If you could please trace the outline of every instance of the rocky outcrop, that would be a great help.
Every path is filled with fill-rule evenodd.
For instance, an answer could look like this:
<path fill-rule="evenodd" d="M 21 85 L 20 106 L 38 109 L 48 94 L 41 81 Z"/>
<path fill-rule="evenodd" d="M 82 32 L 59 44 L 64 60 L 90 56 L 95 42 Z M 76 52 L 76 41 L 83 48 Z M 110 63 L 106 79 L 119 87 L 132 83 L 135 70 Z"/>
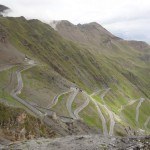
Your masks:
<path fill-rule="evenodd" d="M 2 140 L 1 138 L 0 143 L 2 143 L 6 140 L 11 141 L 15 141 L 28 139 L 44 137 L 48 137 L 50 138 L 55 136 L 56 134 L 53 130 L 45 125 L 38 119 L 28 114 L 22 109 L 13 108 L 6 106 L 5 106 L 2 104 L 0 104 L 0 137 L 4 139 Z"/>
<path fill-rule="evenodd" d="M 41 139 L 26 141 L 21 142 L 13 143 L 7 146 L 3 146 L 3 148 L 8 149 L 23 149 L 28 150 L 26 149 L 39 150 L 63 150 L 106 150 L 104 149 L 113 150 L 141 150 L 139 149 L 145 150 L 149 150 L 150 148 L 150 137 L 127 137 L 123 138 L 117 137 L 104 137 L 100 135 L 83 135 L 81 136 L 69 136 L 61 138 L 51 139 Z"/>
<path fill-rule="evenodd" d="M 108 31 L 99 24 L 95 22 L 93 22 L 86 24 L 81 24 L 75 25 L 66 20 L 63 20 L 59 21 L 54 21 L 49 23 L 51 27 L 52 27 L 56 30 L 57 30 L 59 34 L 63 36 L 65 38 L 72 41 L 76 42 L 80 44 L 86 44 L 91 46 L 98 47 L 103 44 L 107 45 L 111 44 L 112 39 L 113 40 L 117 40 L 115 41 L 121 40 L 121 39 L 115 36 Z"/>

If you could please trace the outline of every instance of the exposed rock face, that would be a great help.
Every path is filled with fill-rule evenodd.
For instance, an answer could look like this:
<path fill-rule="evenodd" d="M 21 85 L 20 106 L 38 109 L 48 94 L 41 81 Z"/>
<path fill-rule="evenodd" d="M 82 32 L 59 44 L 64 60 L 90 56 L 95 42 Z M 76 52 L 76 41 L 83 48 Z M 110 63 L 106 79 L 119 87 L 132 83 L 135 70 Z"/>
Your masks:
<path fill-rule="evenodd" d="M 86 46 L 84 45 L 92 46 L 92 47 L 100 49 L 101 46 L 107 46 L 107 48 L 110 48 L 112 44 L 117 42 L 117 44 L 119 43 L 128 45 L 137 50 L 141 51 L 147 51 L 150 47 L 146 42 L 140 41 L 127 41 L 117 37 L 108 31 L 103 27 L 99 24 L 95 22 L 93 22 L 85 24 L 79 24 L 75 25 L 70 22 L 66 20 L 63 20 L 59 21 L 54 21 L 49 23 L 51 27 L 52 27 L 60 34 L 65 38 L 74 42 L 76 42 L 80 44 Z"/>
<path fill-rule="evenodd" d="M 53 21 L 53 24 L 51 21 L 50 26 L 52 27 L 56 30 L 64 37 L 69 40 L 71 40 L 77 42 L 81 44 L 85 44 L 97 46 L 100 46 L 100 44 L 105 43 L 110 43 L 112 39 L 113 40 L 119 40 L 121 39 L 113 35 L 99 24 L 95 22 L 90 23 L 86 24 L 81 24 L 75 25 L 65 20 L 61 20 L 63 21 Z"/>
<path fill-rule="evenodd" d="M 26 113 L 24 110 L 20 109 L 13 108 L 5 106 L 2 104 L 0 104 L 0 115 L 1 113 L 0 120 L 0 144 L 7 144 L 11 142 L 24 140 L 29 139 L 44 137 L 45 138 L 51 138 L 58 137 L 66 135 L 78 135 L 95 133 L 97 132 L 93 129 L 87 126 L 86 124 L 79 120 L 69 121 L 70 122 L 65 122 L 64 118 L 60 118 L 55 114 L 57 113 L 53 113 L 51 117 L 47 117 L 45 115 L 45 119 L 47 118 L 47 124 L 46 126 L 43 122 L 44 120 L 41 120 L 34 117 Z M 62 133 L 64 134 L 59 134 Z"/>
<path fill-rule="evenodd" d="M 23 124 L 24 123 L 27 116 L 26 113 L 21 113 L 23 114 L 20 114 L 17 118 L 18 123 Z"/>
<path fill-rule="evenodd" d="M 98 135 L 84 135 L 82 136 L 69 136 L 61 138 L 51 139 L 42 139 L 26 141 L 22 142 L 12 143 L 11 145 L 7 146 L 2 146 L 6 149 L 21 149 L 28 150 L 26 149 L 39 150 L 63 150 L 106 150 L 104 149 L 113 150 L 138 150 L 142 149 L 143 150 L 149 150 L 150 148 L 150 137 L 127 137 L 123 138 L 115 137 L 106 137 Z"/>
<path fill-rule="evenodd" d="M 28 114 L 23 110 L 21 109 L 12 108 L 5 106 L 2 104 L 0 104 L 0 115 L 1 113 L 0 120 L 0 144 L 4 143 L 8 143 L 11 141 L 15 141 L 28 139 L 44 137 L 53 137 L 56 135 L 54 131 L 53 131 L 45 125 L 38 119 Z"/>

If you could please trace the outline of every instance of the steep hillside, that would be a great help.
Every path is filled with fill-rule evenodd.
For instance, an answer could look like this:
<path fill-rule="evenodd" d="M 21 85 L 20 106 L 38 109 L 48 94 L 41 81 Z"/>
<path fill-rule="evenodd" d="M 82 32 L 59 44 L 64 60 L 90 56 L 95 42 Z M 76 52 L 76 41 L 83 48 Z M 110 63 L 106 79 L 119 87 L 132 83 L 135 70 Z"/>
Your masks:
<path fill-rule="evenodd" d="M 94 46 L 94 47 L 98 46 L 102 46 L 102 43 L 107 42 L 108 42 L 113 39 L 115 39 L 119 40 L 121 38 L 116 37 L 113 35 L 100 25 L 98 23 L 94 22 L 87 24 L 82 24 L 84 25 L 78 24 L 79 25 L 74 25 L 68 21 L 64 20 L 60 21 L 54 21 L 49 24 L 56 30 L 64 37 L 75 42 L 77 42 L 81 44 L 85 44 Z"/>
<path fill-rule="evenodd" d="M 52 130 L 44 125 L 39 119 L 32 116 L 28 114 L 22 109 L 11 108 L 2 104 L 0 104 L 0 142 L 0 146 L 2 143 L 4 144 L 8 142 L 19 140 L 31 139 L 39 137 L 50 137 L 48 138 L 56 137 L 56 133 Z M 34 124 L 35 126 L 32 125 Z"/>
<path fill-rule="evenodd" d="M 92 50 L 92 54 L 96 54 L 98 53 L 103 57 L 107 57 L 106 62 L 111 61 L 111 65 L 115 65 L 112 67 L 114 67 L 123 75 L 134 84 L 139 87 L 140 85 L 143 81 L 140 80 L 145 80 L 145 83 L 148 82 L 147 87 L 147 92 L 145 93 L 148 98 L 149 96 L 149 92 L 148 92 L 150 87 L 148 85 L 150 81 L 147 81 L 150 70 L 149 67 L 150 61 L 149 56 L 150 58 L 150 47 L 147 43 L 140 41 L 126 41 L 119 38 L 113 35 L 97 23 L 93 22 L 93 23 L 86 24 L 80 25 L 82 24 L 74 25 L 67 21 L 60 21 L 56 22 L 55 20 L 55 30 L 59 33 L 65 38 L 74 42 L 76 42 L 85 48 L 86 46 L 86 49 L 90 49 L 91 52 Z M 143 76 L 147 76 L 142 79 L 140 79 L 140 74 L 143 69 L 145 70 L 143 71 L 142 72 Z M 134 77 L 134 79 L 131 79 L 130 75 L 126 75 L 131 73 Z M 133 71 L 136 70 L 136 73 Z"/>
<path fill-rule="evenodd" d="M 98 132 L 107 135 L 129 135 L 148 134 L 150 130 L 149 127 L 149 119 L 150 111 L 147 106 L 150 104 L 150 77 L 149 61 L 150 51 L 149 45 L 144 43 L 140 44 L 135 44 L 136 42 L 125 41 L 113 35 L 96 23 L 92 23 L 84 25 L 77 25 L 77 26 L 65 21 L 56 25 L 55 30 L 48 25 L 38 20 L 27 20 L 23 17 L 16 18 L 6 17 L 0 17 L 0 34 L 6 36 L 1 36 L 1 45 L 4 55 L 7 56 L 7 51 L 13 54 L 9 57 L 14 57 L 19 59 L 12 59 L 13 65 L 10 69 L 0 72 L 3 79 L 1 79 L 1 87 L 10 86 L 9 88 L 2 88 L 1 93 L 1 98 L 13 102 L 18 100 L 27 107 L 29 106 L 36 114 L 39 118 L 37 111 L 38 110 L 45 116 L 54 111 L 61 120 L 82 120 Z M 8 56 L 3 59 L 3 68 L 7 67 L 7 62 L 11 62 Z M 10 71 L 14 73 L 13 80 L 8 80 Z M 18 89 L 13 88 L 17 86 L 17 78 L 18 80 Z M 80 123 L 82 129 L 86 126 Z M 46 124 L 47 120 L 43 120 Z"/>

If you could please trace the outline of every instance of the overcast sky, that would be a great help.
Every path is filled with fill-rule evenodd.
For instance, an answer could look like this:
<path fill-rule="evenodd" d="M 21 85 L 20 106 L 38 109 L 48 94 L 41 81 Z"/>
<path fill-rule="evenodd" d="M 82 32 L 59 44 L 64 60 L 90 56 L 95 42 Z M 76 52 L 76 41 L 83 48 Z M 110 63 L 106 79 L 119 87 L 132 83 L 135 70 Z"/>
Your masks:
<path fill-rule="evenodd" d="M 99 23 L 105 27 L 106 29 L 119 36 L 126 39 L 141 40 L 146 41 L 150 43 L 150 0 L 0 0 L 0 3 L 9 7 L 13 10 L 9 15 L 14 16 L 24 16 L 27 18 L 36 18 L 45 21 L 49 22 L 51 20 L 68 20 L 74 24 L 83 23 L 93 22 L 94 21 Z"/>

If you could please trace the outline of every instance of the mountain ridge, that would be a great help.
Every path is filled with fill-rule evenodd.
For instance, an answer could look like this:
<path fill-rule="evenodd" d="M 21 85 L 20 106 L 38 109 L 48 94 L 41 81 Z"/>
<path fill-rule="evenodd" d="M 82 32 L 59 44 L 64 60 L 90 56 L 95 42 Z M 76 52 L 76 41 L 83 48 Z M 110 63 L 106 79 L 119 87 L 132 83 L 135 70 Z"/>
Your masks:
<path fill-rule="evenodd" d="M 67 20 L 52 20 L 52 22 L 51 20 L 49 24 L 48 22 L 49 25 L 57 31 L 58 30 L 57 27 L 58 26 L 62 24 L 62 25 L 66 25 L 76 27 L 74 28 L 81 27 L 81 28 L 84 27 L 88 26 L 92 27 L 92 26 L 103 29 L 103 30 L 112 36 L 112 39 L 114 36 L 114 38 L 119 40 L 123 40 L 127 42 L 131 42 L 131 43 L 135 42 L 139 43 L 138 42 L 142 44 L 144 45 L 142 46 L 147 45 L 148 45 L 150 44 L 144 41 L 132 40 L 125 40 L 119 37 L 114 35 L 111 33 L 98 23 L 96 22 L 83 23 L 81 24 L 82 23 L 74 24 Z M 55 27 L 54 25 L 55 23 Z"/>
<path fill-rule="evenodd" d="M 67 23 L 55 30 L 47 24 L 35 19 L 31 20 L 27 20 L 23 17 L 14 18 L 12 17 L 0 17 L 0 34 L 5 36 L 1 36 L 0 45 L 0 52 L 4 58 L 0 62 L 6 70 L 0 71 L 0 84 L 1 88 L 0 93 L 0 99 L 5 99 L 6 102 L 13 105 L 20 106 L 15 99 L 11 97 L 12 90 L 14 90 L 17 84 L 17 80 L 16 71 L 31 65 L 30 62 L 36 63 L 36 65 L 29 69 L 21 72 L 23 87 L 18 97 L 48 117 L 55 117 L 57 125 L 67 126 L 69 130 L 73 131 L 73 135 L 78 130 L 73 128 L 72 118 L 75 122 L 77 121 L 70 116 L 79 110 L 78 117 L 86 124 L 99 133 L 104 134 L 103 129 L 111 130 L 111 134 L 123 136 L 149 134 L 150 129 L 150 125 L 147 121 L 150 114 L 149 106 L 150 90 L 150 81 L 149 76 L 150 74 L 149 61 L 150 50 L 149 46 L 144 43 L 129 42 L 113 36 L 102 27 L 96 24 L 88 25 L 82 25 L 87 27 L 76 26 L 67 22 Z M 13 66 L 11 68 L 5 68 L 8 63 Z M 84 129 L 83 123 L 77 127 Z M 51 111 L 56 113 L 56 115 L 52 115 Z M 63 118 L 62 120 L 58 120 L 59 116 Z M 109 128 L 111 124 L 113 124 L 113 128 Z M 10 53 L 9 57 L 5 57 Z M 17 57 L 19 61 L 15 61 Z"/>

